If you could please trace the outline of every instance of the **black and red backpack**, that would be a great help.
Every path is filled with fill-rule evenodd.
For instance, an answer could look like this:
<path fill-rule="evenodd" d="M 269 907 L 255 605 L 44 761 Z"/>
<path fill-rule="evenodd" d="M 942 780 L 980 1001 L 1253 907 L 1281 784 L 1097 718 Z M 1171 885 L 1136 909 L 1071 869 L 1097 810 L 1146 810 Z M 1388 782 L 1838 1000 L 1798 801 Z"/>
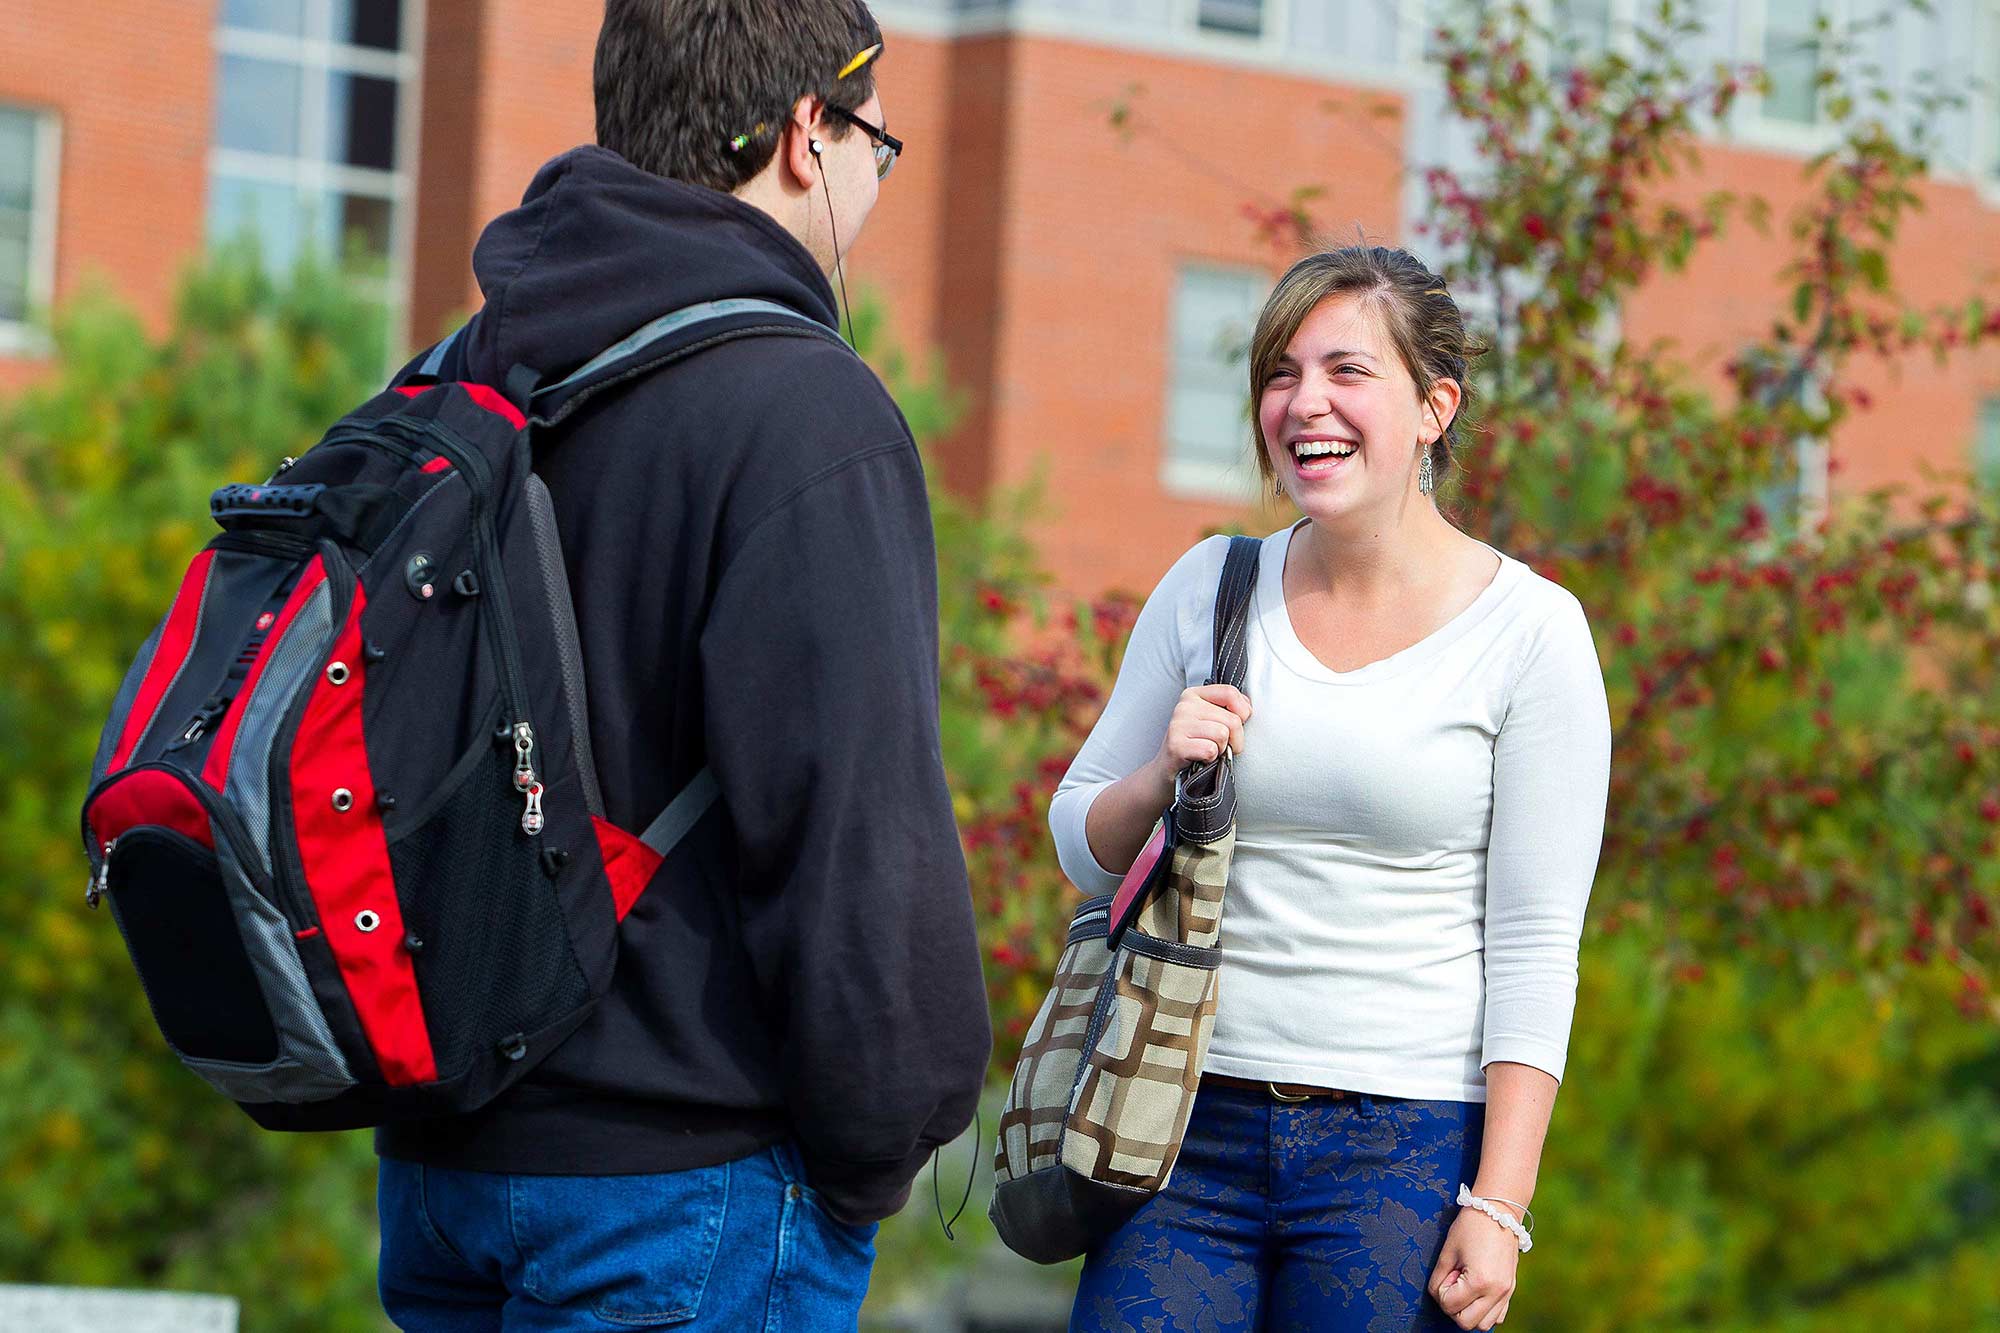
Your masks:
<path fill-rule="evenodd" d="M 226 485 L 210 501 L 220 531 L 190 563 L 173 603 L 127 673 L 100 742 L 81 822 L 92 869 L 88 903 L 109 902 L 162 1035 L 185 1064 L 269 1129 L 338 1129 L 475 1109 L 521 1077 L 591 1013 L 611 980 L 620 923 L 667 853 L 717 796 L 705 771 L 642 833 L 607 823 L 592 760 L 580 646 L 550 496 L 532 468 L 531 440 L 595 393 L 721 341 L 751 335 L 838 336 L 807 316 L 770 302 L 729 299 L 665 315 L 548 388 L 518 366 L 500 387 L 456 381 L 459 335 L 433 348 L 417 373 L 340 419 L 317 444 L 262 485 Z"/>

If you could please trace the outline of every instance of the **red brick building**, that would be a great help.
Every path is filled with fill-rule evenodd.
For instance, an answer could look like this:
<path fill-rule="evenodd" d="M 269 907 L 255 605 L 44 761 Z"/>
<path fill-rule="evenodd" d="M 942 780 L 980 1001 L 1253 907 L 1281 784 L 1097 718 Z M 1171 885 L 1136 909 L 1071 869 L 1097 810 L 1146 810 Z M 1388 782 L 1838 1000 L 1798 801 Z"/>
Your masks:
<path fill-rule="evenodd" d="M 880 75 L 889 126 L 910 144 L 854 257 L 849 283 L 879 292 L 905 349 L 937 348 L 970 414 L 935 460 L 960 491 L 1041 480 L 1041 549 L 1069 587 L 1144 586 L 1207 525 L 1241 516 L 1253 486 L 1229 331 L 1240 337 L 1278 266 L 1242 211 L 1314 182 L 1327 188 L 1314 210 L 1343 233 L 1402 239 L 1422 204 L 1413 167 L 1454 153 L 1423 59 L 1424 0 L 885 0 L 875 7 L 891 37 Z M 383 262 L 399 319 L 414 343 L 477 302 L 468 257 L 482 224 L 513 203 L 541 160 L 591 136 L 590 64 L 600 6 L 593 0 L 110 0 L 94 6 L 11 0 L 0 33 L 0 391 L 37 374 L 43 349 L 31 313 L 100 276 L 156 321 L 165 317 L 178 267 L 214 234 L 253 224 L 280 258 L 297 244 L 349 235 Z M 1942 125 L 1938 172 L 1896 258 L 1904 284 L 1922 302 L 2000 284 L 2000 0 L 1945 0 L 1935 16 L 1903 15 L 1883 33 L 1880 55 L 1894 79 L 1985 77 L 1990 86 Z M 1878 0 L 1757 0 L 1716 9 L 1701 57 L 1768 61 L 1776 84 L 1715 132 L 1701 186 L 1763 194 L 1783 219 L 1819 129 L 1797 39 L 1819 12 L 1850 19 Z M 1916 358 L 1874 387 L 1877 405 L 1836 441 L 1836 492 L 1937 468 L 2000 467 L 2000 352 L 1943 368 Z M 1717 365 L 1779 308 L 1783 227 L 1767 241 L 1744 229 L 1627 312 L 1634 334 L 1673 334 L 1690 354 Z M 1602 41 L 1626 41 L 1638 0 L 1543 0 L 1556 20 Z"/>

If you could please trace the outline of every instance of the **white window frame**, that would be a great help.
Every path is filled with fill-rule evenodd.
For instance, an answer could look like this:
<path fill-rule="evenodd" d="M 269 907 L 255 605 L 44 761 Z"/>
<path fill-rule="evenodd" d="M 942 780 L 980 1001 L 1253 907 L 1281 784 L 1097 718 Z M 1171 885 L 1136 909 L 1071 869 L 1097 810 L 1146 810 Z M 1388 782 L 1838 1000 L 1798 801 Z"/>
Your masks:
<path fill-rule="evenodd" d="M 1166 367 L 1160 429 L 1160 482 L 1164 491 L 1175 498 L 1247 502 L 1260 493 L 1261 477 L 1253 455 L 1254 428 L 1247 415 L 1249 396 L 1247 380 L 1242 385 L 1245 414 L 1241 442 L 1245 446 L 1237 460 L 1224 463 L 1175 456 L 1173 406 L 1179 382 L 1176 339 L 1179 292 L 1184 275 L 1196 270 L 1254 279 L 1257 285 L 1268 288 L 1273 278 L 1267 271 L 1253 264 L 1215 260 L 1204 256 L 1180 255 L 1173 261 L 1166 314 L 1164 348 Z"/>
<path fill-rule="evenodd" d="M 279 61 L 302 69 L 299 146 L 297 155 L 263 153 L 211 144 L 208 165 L 210 183 L 219 174 L 325 195 L 336 191 L 386 199 L 392 208 L 384 285 L 373 292 L 387 305 L 392 330 L 403 330 L 407 320 L 414 255 L 416 190 L 418 184 L 425 3 L 420 0 L 404 0 L 399 8 L 399 50 L 387 51 L 331 40 L 331 0 L 304 0 L 305 18 L 301 35 L 228 27 L 219 12 L 212 40 L 216 57 L 232 56 Z M 357 74 L 392 80 L 397 84 L 396 167 L 387 171 L 331 162 L 324 151 L 328 132 L 327 74 Z M 401 338 L 390 338 L 390 352 L 394 356 Z"/>
<path fill-rule="evenodd" d="M 49 108 L 7 102 L 9 109 L 28 113 L 35 121 L 34 152 L 35 178 L 31 187 L 30 227 L 26 281 L 27 311 L 25 320 L 0 318 L 0 355 L 43 355 L 51 346 L 45 329 L 35 321 L 36 312 L 49 310 L 54 297 L 61 145 L 61 122 L 57 113 Z"/>
<path fill-rule="evenodd" d="M 1277 54 L 1287 50 L 1293 0 L 1262 0 L 1262 31 L 1257 35 L 1243 34 L 1203 26 L 1200 22 L 1201 0 L 1176 0 L 1175 26 L 1195 42 L 1212 51 L 1239 52 L 1250 51 Z"/>

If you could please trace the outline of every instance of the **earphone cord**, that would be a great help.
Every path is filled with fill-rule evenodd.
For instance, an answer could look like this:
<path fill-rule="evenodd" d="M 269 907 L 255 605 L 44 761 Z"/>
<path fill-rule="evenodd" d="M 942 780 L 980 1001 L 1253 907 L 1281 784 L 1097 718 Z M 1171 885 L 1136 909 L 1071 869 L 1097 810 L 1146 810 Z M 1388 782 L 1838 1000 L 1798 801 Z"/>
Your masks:
<path fill-rule="evenodd" d="M 836 276 L 839 284 L 841 304 L 846 321 L 847 337 L 850 347 L 854 346 L 854 329 L 851 312 L 844 283 L 844 271 L 842 265 L 833 205 L 822 158 L 816 153 L 814 157 L 822 178 L 822 184 L 829 208 L 829 223 L 835 255 Z"/>

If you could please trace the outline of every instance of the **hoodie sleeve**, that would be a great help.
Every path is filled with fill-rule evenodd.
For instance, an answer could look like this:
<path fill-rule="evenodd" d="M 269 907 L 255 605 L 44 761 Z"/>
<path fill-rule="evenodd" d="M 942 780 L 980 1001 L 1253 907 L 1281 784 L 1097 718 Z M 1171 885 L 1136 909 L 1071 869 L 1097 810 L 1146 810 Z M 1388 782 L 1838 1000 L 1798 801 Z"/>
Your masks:
<path fill-rule="evenodd" d="M 756 519 L 728 556 L 701 641 L 709 760 L 738 839 L 744 938 L 782 1040 L 787 1103 L 812 1186 L 843 1221 L 868 1222 L 896 1212 L 932 1149 L 955 1138 L 972 1119 L 990 1054 L 991 1034 L 967 876 L 940 754 L 936 563 L 922 471 L 913 445 L 906 439 L 851 454 L 804 480 Z"/>

